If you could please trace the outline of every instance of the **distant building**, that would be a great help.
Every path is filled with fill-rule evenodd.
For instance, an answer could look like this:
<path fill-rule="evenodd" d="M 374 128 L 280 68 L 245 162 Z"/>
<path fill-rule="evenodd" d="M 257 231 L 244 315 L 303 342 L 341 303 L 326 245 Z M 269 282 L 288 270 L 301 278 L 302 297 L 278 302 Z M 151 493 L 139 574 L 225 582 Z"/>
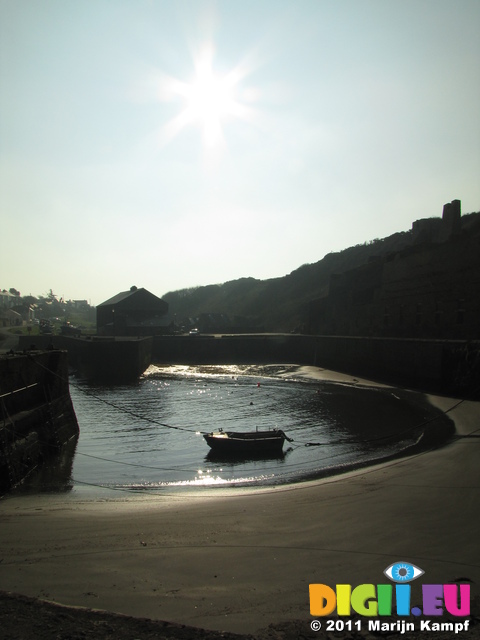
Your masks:
<path fill-rule="evenodd" d="M 12 309 L 5 310 L 0 310 L 0 327 L 18 326 L 22 326 L 22 316 L 17 312 Z"/>
<path fill-rule="evenodd" d="M 203 333 L 213 333 L 228 332 L 231 328 L 231 324 L 227 315 L 222 313 L 203 313 L 198 316 L 195 323 L 198 329 Z"/>
<path fill-rule="evenodd" d="M 12 307 L 18 304 L 19 297 L 5 290 L 0 291 L 0 308 L 7 309 Z"/>
<path fill-rule="evenodd" d="M 414 244 L 431 243 L 441 243 L 445 242 L 461 233 L 461 200 L 455 200 L 444 205 L 443 210 L 442 218 L 431 218 L 418 220 L 413 223 L 412 228 L 413 240 Z"/>
<path fill-rule="evenodd" d="M 67 304 L 76 309 L 85 309 L 89 307 L 89 304 L 87 300 L 71 300 L 67 301 Z"/>
<path fill-rule="evenodd" d="M 474 218 L 462 229 L 460 215 L 460 201 L 456 200 L 444 207 L 442 219 L 421 220 L 414 223 L 412 228 L 413 244 L 405 249 L 373 260 L 362 266 L 331 277 L 328 295 L 311 302 L 309 308 L 309 333 L 329 335 L 453 339 L 480 339 L 480 219 Z"/>
<path fill-rule="evenodd" d="M 96 310 L 97 316 L 97 334 L 104 335 L 143 336 L 155 335 L 170 332 L 172 323 L 171 319 L 168 313 L 168 303 L 143 288 L 132 287 L 129 291 L 122 292 L 97 306 Z"/>

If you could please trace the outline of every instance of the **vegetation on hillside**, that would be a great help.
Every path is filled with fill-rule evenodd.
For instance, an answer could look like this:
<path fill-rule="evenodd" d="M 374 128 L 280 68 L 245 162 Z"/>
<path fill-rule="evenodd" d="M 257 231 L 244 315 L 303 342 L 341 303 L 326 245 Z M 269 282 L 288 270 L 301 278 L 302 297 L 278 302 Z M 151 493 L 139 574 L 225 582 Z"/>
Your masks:
<path fill-rule="evenodd" d="M 169 305 L 170 313 L 176 317 L 179 324 L 188 319 L 194 320 L 204 314 L 226 314 L 232 319 L 232 326 L 244 328 L 250 330 L 287 332 L 292 331 L 302 331 L 307 317 L 307 310 L 309 302 L 327 295 L 332 274 L 342 273 L 358 267 L 373 259 L 400 251 L 412 245 L 413 241 L 413 231 L 396 233 L 383 239 L 378 239 L 348 248 L 342 251 L 328 254 L 321 260 L 313 264 L 305 264 L 287 275 L 267 280 L 260 280 L 253 278 L 244 278 L 220 284 L 196 287 L 167 293 L 162 297 Z M 463 233 L 473 233 L 480 228 L 480 213 L 471 213 L 461 217 Z"/>
<path fill-rule="evenodd" d="M 310 301 L 326 295 L 331 275 L 349 270 L 365 263 L 374 256 L 380 256 L 403 249 L 411 243 L 411 232 L 404 232 L 395 234 L 382 240 L 376 240 L 327 255 L 317 263 L 303 265 L 286 276 L 265 280 L 246 278 L 215 285 L 210 285 L 170 292 L 161 297 L 169 304 L 170 313 L 179 319 L 196 318 L 203 314 L 227 314 L 231 319 L 240 318 L 232 324 L 240 324 L 253 330 L 276 331 L 301 331 L 306 315 L 307 306 Z"/>
<path fill-rule="evenodd" d="M 266 331 L 279 332 L 302 331 L 307 317 L 308 304 L 312 301 L 327 295 L 331 276 L 354 269 L 375 258 L 398 252 L 413 244 L 413 232 L 409 231 L 396 233 L 384 239 L 377 239 L 336 252 L 329 253 L 321 260 L 313 264 L 305 264 L 285 276 L 266 280 L 247 277 L 223 283 L 196 287 L 169 292 L 162 297 L 169 305 L 169 314 L 175 318 L 177 327 L 193 327 L 202 315 L 220 315 L 224 324 L 221 330 L 244 331 Z M 23 296 L 13 287 L 9 292 L 18 298 L 18 305 L 13 307 L 26 320 L 30 317 L 61 323 L 68 322 L 87 330 L 93 330 L 95 326 L 95 309 L 85 301 L 73 301 L 60 299 L 51 290 L 43 296 Z M 480 212 L 465 215 L 461 217 L 462 233 L 480 233 Z M 225 324 L 226 315 L 230 321 Z"/>

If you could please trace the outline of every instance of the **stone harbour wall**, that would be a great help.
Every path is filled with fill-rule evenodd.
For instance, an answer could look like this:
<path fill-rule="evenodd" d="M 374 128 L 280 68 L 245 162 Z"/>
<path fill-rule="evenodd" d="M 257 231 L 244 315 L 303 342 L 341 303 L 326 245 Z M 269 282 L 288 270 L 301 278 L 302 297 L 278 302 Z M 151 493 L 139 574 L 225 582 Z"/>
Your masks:
<path fill-rule="evenodd" d="M 67 358 L 66 352 L 52 350 L 0 355 L 0 496 L 17 485 L 28 475 L 56 457 L 64 455 L 64 448 L 68 445 L 70 450 L 78 437 L 79 429 L 69 392 Z"/>
<path fill-rule="evenodd" d="M 476 398 L 480 397 L 480 341 L 452 340 L 434 340 L 281 334 L 246 334 L 238 335 L 155 336 L 152 361 L 159 364 L 250 364 L 289 363 L 303 365 L 313 365 L 367 378 L 422 390 L 433 391 Z"/>

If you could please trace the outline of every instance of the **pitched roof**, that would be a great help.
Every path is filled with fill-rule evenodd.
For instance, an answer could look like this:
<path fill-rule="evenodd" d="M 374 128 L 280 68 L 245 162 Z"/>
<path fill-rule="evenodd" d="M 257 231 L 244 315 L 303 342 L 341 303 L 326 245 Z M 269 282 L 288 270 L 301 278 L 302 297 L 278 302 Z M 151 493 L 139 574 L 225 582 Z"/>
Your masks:
<path fill-rule="evenodd" d="M 133 289 L 135 290 L 124 291 L 126 292 L 121 292 L 109 299 L 98 305 L 96 306 L 103 306 L 116 304 L 121 301 L 133 295 L 139 291 L 143 290 L 141 289 Z"/>
<path fill-rule="evenodd" d="M 128 291 L 121 292 L 109 299 L 98 305 L 97 307 L 117 305 L 119 303 L 135 295 L 140 294 L 140 299 L 154 301 L 154 303 L 161 303 L 165 305 L 168 304 L 144 288 L 134 288 Z"/>

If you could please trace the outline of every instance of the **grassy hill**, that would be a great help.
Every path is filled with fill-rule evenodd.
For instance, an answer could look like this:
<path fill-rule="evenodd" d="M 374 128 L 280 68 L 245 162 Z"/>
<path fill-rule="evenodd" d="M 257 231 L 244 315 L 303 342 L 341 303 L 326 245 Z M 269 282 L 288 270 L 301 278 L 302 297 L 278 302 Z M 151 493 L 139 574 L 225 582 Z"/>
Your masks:
<path fill-rule="evenodd" d="M 321 260 L 313 264 L 305 264 L 286 276 L 265 280 L 260 280 L 253 278 L 244 278 L 219 284 L 196 287 L 167 293 L 162 298 L 168 303 L 171 314 L 176 314 L 178 323 L 187 318 L 196 319 L 202 314 L 228 314 L 234 328 L 264 331 L 286 332 L 294 330 L 301 330 L 305 321 L 308 303 L 327 294 L 331 274 L 341 273 L 360 266 L 375 257 L 379 257 L 405 249 L 413 244 L 413 235 L 410 231 L 396 233 L 384 239 L 378 239 L 337 252 L 328 254 Z M 462 225 L 464 229 L 480 223 L 480 214 L 471 214 L 462 217 Z"/>

